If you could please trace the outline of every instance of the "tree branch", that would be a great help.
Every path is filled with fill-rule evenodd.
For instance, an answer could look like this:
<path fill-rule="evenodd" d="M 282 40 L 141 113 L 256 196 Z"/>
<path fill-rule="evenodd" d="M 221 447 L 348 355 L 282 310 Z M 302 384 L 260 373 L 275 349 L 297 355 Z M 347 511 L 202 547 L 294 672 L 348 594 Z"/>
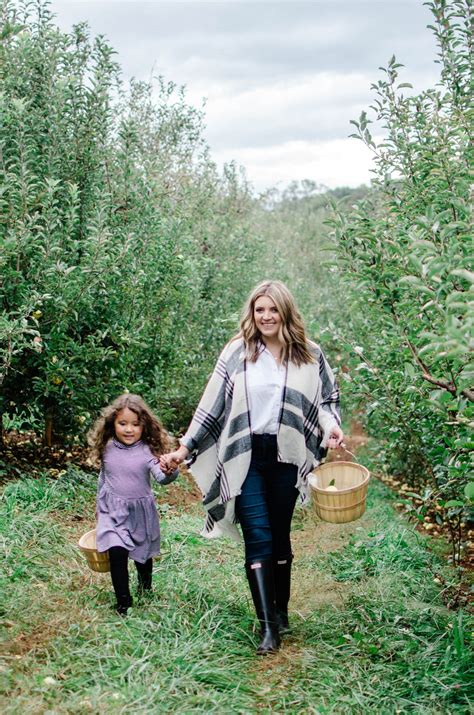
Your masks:
<path fill-rule="evenodd" d="M 444 389 L 454 396 L 458 394 L 456 385 L 454 381 L 448 382 L 435 378 L 430 372 L 428 367 L 419 356 L 416 349 L 410 341 L 411 340 L 406 339 L 406 343 L 416 362 L 421 369 L 423 378 L 430 383 Z M 467 388 L 461 390 L 461 394 L 468 398 L 469 400 L 474 402 L 474 391 Z"/>

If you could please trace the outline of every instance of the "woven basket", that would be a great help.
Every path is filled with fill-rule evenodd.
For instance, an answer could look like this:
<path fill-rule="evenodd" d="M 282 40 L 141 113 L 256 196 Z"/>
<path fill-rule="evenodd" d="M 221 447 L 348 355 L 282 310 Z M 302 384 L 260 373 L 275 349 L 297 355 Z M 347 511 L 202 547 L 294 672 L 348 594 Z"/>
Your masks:
<path fill-rule="evenodd" d="M 110 571 L 110 565 L 108 552 L 98 552 L 96 548 L 96 529 L 93 529 L 84 534 L 79 540 L 78 545 L 85 557 L 89 567 L 92 571 L 104 573 Z"/>
<path fill-rule="evenodd" d="M 334 461 L 318 466 L 309 477 L 309 483 L 311 488 L 313 508 L 318 517 L 325 521 L 333 523 L 343 523 L 353 521 L 361 517 L 366 510 L 366 499 L 370 475 L 369 471 L 363 466 L 356 463 L 341 461 Z M 327 487 L 333 479 L 338 491 L 327 491 Z"/>

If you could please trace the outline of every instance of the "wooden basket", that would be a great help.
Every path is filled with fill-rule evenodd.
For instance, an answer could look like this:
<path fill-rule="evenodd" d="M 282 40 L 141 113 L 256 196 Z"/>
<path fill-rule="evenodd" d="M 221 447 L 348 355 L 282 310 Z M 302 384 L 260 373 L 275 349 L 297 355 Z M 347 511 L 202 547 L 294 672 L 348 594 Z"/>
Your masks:
<path fill-rule="evenodd" d="M 343 523 L 353 521 L 361 517 L 366 510 L 366 499 L 370 475 L 369 471 L 363 466 L 356 463 L 343 461 L 336 461 L 319 465 L 308 478 L 312 494 L 313 508 L 318 517 L 325 521 L 333 523 Z M 338 491 L 327 491 L 327 487 L 333 479 Z"/>
<path fill-rule="evenodd" d="M 96 529 L 93 529 L 84 534 L 79 540 L 78 545 L 85 557 L 89 567 L 92 571 L 104 573 L 110 571 L 110 564 L 108 552 L 98 552 L 96 548 Z"/>

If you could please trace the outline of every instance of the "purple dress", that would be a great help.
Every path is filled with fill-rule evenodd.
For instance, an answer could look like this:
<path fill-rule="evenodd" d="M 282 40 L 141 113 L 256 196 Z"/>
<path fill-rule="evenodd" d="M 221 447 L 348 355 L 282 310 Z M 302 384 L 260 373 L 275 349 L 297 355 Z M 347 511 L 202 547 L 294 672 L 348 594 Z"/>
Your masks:
<path fill-rule="evenodd" d="M 150 474 L 161 484 L 168 484 L 178 477 L 178 470 L 167 476 L 161 470 L 158 461 L 147 444 L 140 440 L 129 446 L 112 438 L 105 447 L 98 484 L 97 499 L 97 551 L 103 552 L 114 546 L 119 546 L 129 550 L 129 557 L 138 562 L 144 563 L 150 558 L 160 553 L 160 534 L 159 519 L 150 482 Z"/>

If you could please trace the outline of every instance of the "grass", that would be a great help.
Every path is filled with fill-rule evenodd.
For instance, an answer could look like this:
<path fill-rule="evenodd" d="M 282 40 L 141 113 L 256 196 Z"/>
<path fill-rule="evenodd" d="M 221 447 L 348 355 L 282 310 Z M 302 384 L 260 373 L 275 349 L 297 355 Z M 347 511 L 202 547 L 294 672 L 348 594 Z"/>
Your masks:
<path fill-rule="evenodd" d="M 468 713 L 473 672 L 468 614 L 446 610 L 433 576 L 442 571 L 448 581 L 451 573 L 426 547 L 426 542 L 391 509 L 389 492 L 377 481 L 371 485 L 369 510 L 360 521 L 345 525 L 315 524 L 310 513 L 299 509 L 294 524 L 295 570 L 291 608 L 294 631 L 278 655 L 262 659 L 254 656 L 255 625 L 243 572 L 241 545 L 203 539 L 197 535 L 203 521 L 199 504 L 182 509 L 170 503 L 163 505 L 163 556 L 154 565 L 154 596 L 133 608 L 125 621 L 114 614 L 110 576 L 90 573 L 74 543 L 93 523 L 95 479 L 73 467 L 60 480 L 26 479 L 6 484 L 0 500 L 0 534 L 4 562 L 0 577 L 3 663 L 0 672 L 0 708 L 5 715 L 24 713 L 58 715 L 65 713 L 364 713 Z M 167 491 L 160 491 L 160 502 L 166 502 Z"/>

